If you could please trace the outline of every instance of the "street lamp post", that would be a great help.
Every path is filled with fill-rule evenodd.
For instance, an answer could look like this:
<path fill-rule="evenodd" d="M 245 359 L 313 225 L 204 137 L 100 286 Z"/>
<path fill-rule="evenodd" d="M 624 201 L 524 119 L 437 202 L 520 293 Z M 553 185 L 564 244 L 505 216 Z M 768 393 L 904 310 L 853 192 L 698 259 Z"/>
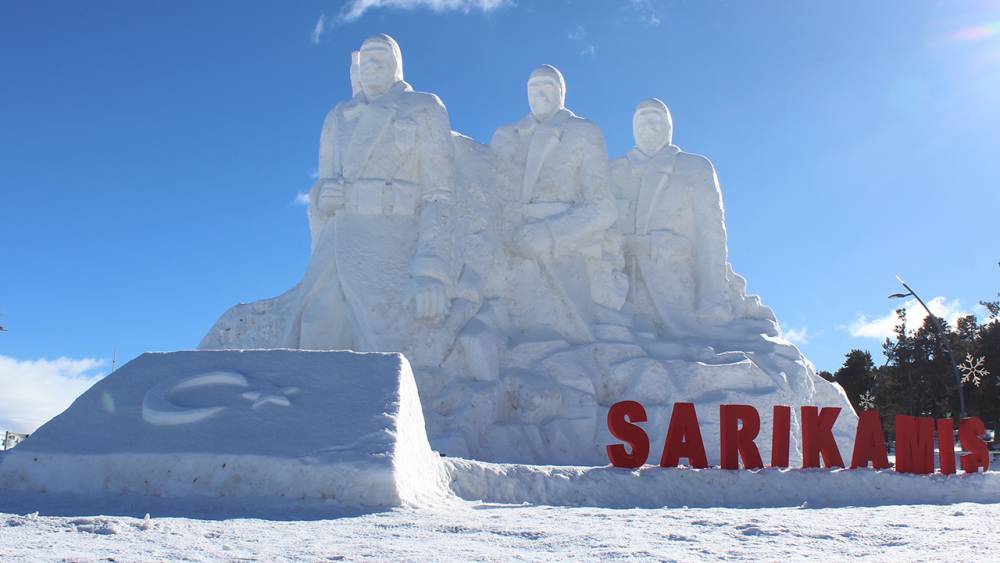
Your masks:
<path fill-rule="evenodd" d="M 911 296 L 915 298 L 925 310 L 931 319 L 931 325 L 934 327 L 937 337 L 938 346 L 949 362 L 957 383 L 960 403 L 960 420 L 964 419 L 966 414 L 965 407 L 964 389 L 961 376 L 951 351 L 950 345 L 942 331 L 942 323 L 945 323 L 944 319 L 940 319 L 932 313 L 924 301 L 916 294 L 914 290 L 897 275 L 896 279 L 909 293 L 896 293 L 889 296 L 890 299 L 910 297 Z"/>

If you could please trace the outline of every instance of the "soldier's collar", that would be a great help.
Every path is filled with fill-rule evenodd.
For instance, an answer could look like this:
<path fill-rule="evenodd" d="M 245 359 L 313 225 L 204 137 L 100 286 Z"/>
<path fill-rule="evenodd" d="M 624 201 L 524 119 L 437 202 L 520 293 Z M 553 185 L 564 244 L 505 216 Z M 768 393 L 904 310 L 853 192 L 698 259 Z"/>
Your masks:
<path fill-rule="evenodd" d="M 359 97 L 360 104 L 367 105 L 369 104 L 382 105 L 394 102 L 403 92 L 410 92 L 414 89 L 406 82 L 401 80 L 398 81 L 385 92 L 373 100 L 368 100 L 366 96 L 362 93 Z"/>
<path fill-rule="evenodd" d="M 558 110 L 551 116 L 543 122 L 539 122 L 535 120 L 534 116 L 530 114 L 521 120 L 518 128 L 521 133 L 530 134 L 539 129 L 547 129 L 563 125 L 568 119 L 575 115 L 565 107 Z"/>
<path fill-rule="evenodd" d="M 680 151 L 679 147 L 672 144 L 668 144 L 659 150 L 656 154 L 649 156 L 644 153 L 636 147 L 632 148 L 626 155 L 628 160 L 632 165 L 639 166 L 643 166 L 655 160 L 673 159 Z"/>

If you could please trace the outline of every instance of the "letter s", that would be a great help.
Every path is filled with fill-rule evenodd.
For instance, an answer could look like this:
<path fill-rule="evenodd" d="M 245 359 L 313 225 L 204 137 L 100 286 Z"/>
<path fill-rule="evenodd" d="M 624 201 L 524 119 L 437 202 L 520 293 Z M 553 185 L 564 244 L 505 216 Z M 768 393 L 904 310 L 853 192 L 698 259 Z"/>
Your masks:
<path fill-rule="evenodd" d="M 616 438 L 623 441 L 631 446 L 632 454 L 628 453 L 625 446 L 621 444 L 607 445 L 606 449 L 611 464 L 616 467 L 629 468 L 639 468 L 646 462 L 649 452 L 649 438 L 643 429 L 633 423 L 647 421 L 647 416 L 644 408 L 639 402 L 629 400 L 616 403 L 609 410 L 607 419 L 609 432 Z"/>
<path fill-rule="evenodd" d="M 975 473 L 981 466 L 984 472 L 989 471 L 990 455 L 986 444 L 981 437 L 985 432 L 984 422 L 979 417 L 970 417 L 960 421 L 959 428 L 959 438 L 962 448 L 971 453 L 960 456 L 961 468 L 967 473 Z"/>

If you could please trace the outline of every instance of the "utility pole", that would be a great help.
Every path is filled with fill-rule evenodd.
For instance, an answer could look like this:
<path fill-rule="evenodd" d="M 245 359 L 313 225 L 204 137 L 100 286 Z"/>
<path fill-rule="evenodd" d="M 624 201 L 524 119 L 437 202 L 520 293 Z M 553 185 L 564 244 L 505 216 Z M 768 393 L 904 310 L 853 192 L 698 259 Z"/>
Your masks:
<path fill-rule="evenodd" d="M 949 362 L 957 383 L 959 396 L 960 410 L 960 420 L 964 419 L 966 414 L 965 405 L 964 390 L 962 379 L 951 351 L 950 343 L 946 339 L 942 329 L 945 325 L 945 320 L 934 315 L 923 300 L 916 294 L 914 290 L 897 275 L 896 279 L 909 293 L 896 293 L 889 296 L 890 299 L 910 297 L 914 297 L 919 303 L 924 308 L 931 320 L 931 324 L 935 331 L 937 338 L 938 347 Z"/>

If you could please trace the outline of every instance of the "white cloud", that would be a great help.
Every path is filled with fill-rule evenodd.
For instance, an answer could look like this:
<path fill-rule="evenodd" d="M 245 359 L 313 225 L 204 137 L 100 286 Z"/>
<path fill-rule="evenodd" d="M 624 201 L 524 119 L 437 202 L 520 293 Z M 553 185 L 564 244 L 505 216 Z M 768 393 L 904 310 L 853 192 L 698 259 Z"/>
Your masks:
<path fill-rule="evenodd" d="M 104 365 L 104 361 L 95 359 L 74 359 L 62 357 L 56 359 L 20 360 L 0 354 L 0 430 L 10 430 L 18 432 L 32 432 L 39 426 L 64 410 L 81 394 L 106 374 L 94 371 Z"/>
<path fill-rule="evenodd" d="M 300 192 L 296 194 L 296 195 L 293 201 L 294 204 L 299 205 L 309 205 L 309 194 L 306 192 Z"/>
<path fill-rule="evenodd" d="M 856 320 L 847 327 L 852 337 L 865 338 L 870 338 L 882 340 L 893 336 L 895 327 L 900 320 L 894 309 L 884 316 L 870 318 L 865 315 L 859 315 Z M 936 317 L 944 318 L 949 324 L 954 325 L 957 319 L 970 313 L 963 310 L 958 299 L 947 301 L 945 297 L 937 296 L 926 303 Z M 909 299 L 903 303 L 901 308 L 906 310 L 907 325 L 911 330 L 915 330 L 922 326 L 927 314 L 921 305 L 914 299 Z"/>
<path fill-rule="evenodd" d="M 989 311 L 986 307 L 979 303 L 977 303 L 973 308 L 973 313 L 981 323 L 982 322 L 989 319 Z"/>
<path fill-rule="evenodd" d="M 580 52 L 580 56 L 589 56 L 592 58 L 596 56 L 596 45 L 590 44 L 584 49 Z"/>
<path fill-rule="evenodd" d="M 352 22 L 357 20 L 370 10 L 386 8 L 410 10 L 418 8 L 426 8 L 435 12 L 454 11 L 460 11 L 466 13 L 477 10 L 486 13 L 514 4 L 512 0 L 349 0 L 342 11 L 339 18 L 342 22 Z"/>
<path fill-rule="evenodd" d="M 322 35 L 325 29 L 326 18 L 326 14 L 321 14 L 318 19 L 315 25 L 310 37 L 310 41 L 314 44 L 319 44 Z"/>
<path fill-rule="evenodd" d="M 641 22 L 648 27 L 656 27 L 660 25 L 661 21 L 658 16 L 658 12 L 654 4 L 653 0 L 631 0 L 629 5 Z"/>
<path fill-rule="evenodd" d="M 567 39 L 575 41 L 579 41 L 585 39 L 587 35 L 586 29 L 581 25 L 577 25 L 575 28 L 570 30 L 567 34 Z"/>
<path fill-rule="evenodd" d="M 804 345 L 809 343 L 809 334 L 808 327 L 804 326 L 800 328 L 782 327 L 782 336 L 790 342 L 797 345 Z"/>

